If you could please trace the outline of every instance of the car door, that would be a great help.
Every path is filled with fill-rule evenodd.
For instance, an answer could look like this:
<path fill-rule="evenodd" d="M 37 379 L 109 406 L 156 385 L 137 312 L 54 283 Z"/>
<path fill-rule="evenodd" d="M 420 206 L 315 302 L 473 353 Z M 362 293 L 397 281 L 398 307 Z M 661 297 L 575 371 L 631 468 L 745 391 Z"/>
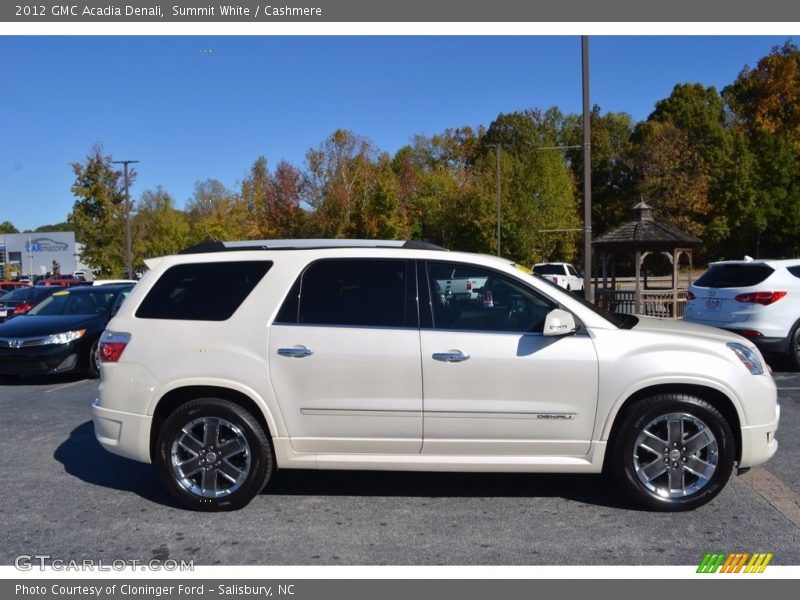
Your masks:
<path fill-rule="evenodd" d="M 585 330 L 566 336 L 542 336 L 544 318 L 558 304 L 519 279 L 490 269 L 460 264 L 462 271 L 469 269 L 471 277 L 485 280 L 484 289 L 478 291 L 479 299 L 458 302 L 433 294 L 420 307 L 430 307 L 429 315 L 422 320 L 421 339 L 423 376 L 424 430 L 423 454 L 583 456 L 589 450 L 596 410 L 598 381 L 598 361 L 593 342 Z M 424 265 L 426 287 L 454 268 L 452 264 L 432 260 Z M 421 298 L 428 292 L 420 289 Z"/>
<path fill-rule="evenodd" d="M 309 265 L 297 281 L 271 327 L 269 346 L 270 377 L 294 448 L 299 451 L 385 453 L 419 453 L 422 445 L 422 389 L 416 283 L 413 262 L 400 259 L 322 259 Z"/>

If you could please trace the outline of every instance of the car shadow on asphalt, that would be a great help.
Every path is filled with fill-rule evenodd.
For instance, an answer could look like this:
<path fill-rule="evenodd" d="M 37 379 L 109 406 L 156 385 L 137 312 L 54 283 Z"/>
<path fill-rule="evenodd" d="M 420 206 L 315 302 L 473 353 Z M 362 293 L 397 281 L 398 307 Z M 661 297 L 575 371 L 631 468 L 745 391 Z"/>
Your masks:
<path fill-rule="evenodd" d="M 340 471 L 282 470 L 274 474 L 268 486 L 261 493 L 265 495 L 308 496 L 332 496 L 454 498 L 508 497 L 517 498 L 561 498 L 591 505 L 623 509 L 638 509 L 618 489 L 610 477 L 602 475 L 541 474 L 519 473 L 442 473 L 420 472 Z"/>
<path fill-rule="evenodd" d="M 82 481 L 98 486 L 134 493 L 151 502 L 169 506 L 176 506 L 164 489 L 152 465 L 138 462 L 112 454 L 101 447 L 95 437 L 93 423 L 88 421 L 74 428 L 67 440 L 60 444 L 53 455 L 55 459 L 63 465 L 66 472 Z"/>
<path fill-rule="evenodd" d="M 637 508 L 623 496 L 610 478 L 602 475 L 537 474 L 515 473 L 454 473 L 350 471 L 280 470 L 275 472 L 262 494 L 268 496 L 329 496 L 453 498 L 464 497 L 474 498 L 485 497 L 562 498 L 591 505 L 623 509 Z M 114 455 L 102 448 L 96 440 L 92 421 L 87 421 L 74 429 L 68 438 L 55 450 L 54 459 L 63 464 L 66 472 L 82 481 L 98 486 L 133 493 L 151 502 L 172 507 L 177 506 L 163 487 L 153 466 Z"/>
<path fill-rule="evenodd" d="M 87 379 L 86 373 L 62 373 L 64 374 L 40 375 L 21 375 L 11 376 L 6 374 L 0 376 L 0 387 L 5 386 L 28 386 L 39 385 L 43 386 L 50 385 L 56 385 L 75 382 Z"/>

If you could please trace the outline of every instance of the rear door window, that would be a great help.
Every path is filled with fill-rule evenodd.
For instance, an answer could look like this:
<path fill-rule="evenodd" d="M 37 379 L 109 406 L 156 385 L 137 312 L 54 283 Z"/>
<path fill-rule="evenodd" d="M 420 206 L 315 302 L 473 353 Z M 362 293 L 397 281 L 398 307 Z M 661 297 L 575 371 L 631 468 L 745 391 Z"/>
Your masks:
<path fill-rule="evenodd" d="M 273 264 L 269 261 L 239 261 L 237 262 L 191 263 L 173 266 L 166 270 L 148 293 L 136 312 L 137 318 L 213 321 L 223 321 L 231 317 Z"/>
<path fill-rule="evenodd" d="M 312 263 L 304 272 L 290 291 L 276 319 L 276 323 L 315 325 L 328 325 L 358 327 L 389 327 L 393 328 L 418 327 L 416 300 L 416 280 L 412 262 L 401 259 L 324 259 Z"/>
<path fill-rule="evenodd" d="M 729 288 L 748 287 L 756 285 L 762 282 L 774 272 L 774 269 L 764 264 L 725 264 L 713 266 L 702 276 L 694 283 L 695 286 L 713 288 Z"/>

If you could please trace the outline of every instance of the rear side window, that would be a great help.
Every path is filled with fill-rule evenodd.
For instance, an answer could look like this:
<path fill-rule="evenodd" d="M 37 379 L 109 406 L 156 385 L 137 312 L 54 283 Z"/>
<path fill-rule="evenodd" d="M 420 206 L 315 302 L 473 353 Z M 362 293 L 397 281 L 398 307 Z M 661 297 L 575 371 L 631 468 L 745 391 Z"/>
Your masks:
<path fill-rule="evenodd" d="M 294 323 L 310 325 L 330 325 L 360 327 L 417 327 L 415 294 L 416 279 L 409 261 L 392 259 L 329 259 L 315 262 L 308 267 L 290 292 L 276 319 L 276 323 Z"/>
<path fill-rule="evenodd" d="M 534 266 L 533 270 L 535 274 L 542 275 L 565 275 L 565 270 L 563 265 L 547 264 L 545 265 L 540 265 Z"/>
<path fill-rule="evenodd" d="M 774 269 L 764 264 L 726 264 L 713 266 L 693 284 L 700 287 L 717 288 L 727 288 L 748 287 L 756 285 L 762 282 L 774 272 Z"/>
<path fill-rule="evenodd" d="M 273 264 L 268 261 L 239 261 L 241 262 L 205 263 L 194 263 L 178 265 L 168 268 L 149 292 L 137 310 L 136 318 L 212 321 L 222 321 L 230 318 Z"/>
<path fill-rule="evenodd" d="M 800 278 L 800 266 L 791 266 L 793 267 L 788 267 L 787 270 L 794 276 L 798 278 Z"/>

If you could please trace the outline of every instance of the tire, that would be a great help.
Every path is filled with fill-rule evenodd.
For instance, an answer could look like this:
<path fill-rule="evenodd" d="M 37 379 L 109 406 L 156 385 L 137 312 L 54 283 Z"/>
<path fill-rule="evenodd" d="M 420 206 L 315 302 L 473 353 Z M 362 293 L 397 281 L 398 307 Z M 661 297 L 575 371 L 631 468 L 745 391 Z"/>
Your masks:
<path fill-rule="evenodd" d="M 265 486 L 274 469 L 274 456 L 271 440 L 252 414 L 240 406 L 227 400 L 214 398 L 203 398 L 190 401 L 176 409 L 166 420 L 157 436 L 155 461 L 160 476 L 173 498 L 185 508 L 201 511 L 224 511 L 237 510 L 248 504 Z"/>
<path fill-rule="evenodd" d="M 99 337 L 91 346 L 88 354 L 87 361 L 87 374 L 90 378 L 94 379 L 99 378 L 99 366 L 97 358 L 97 354 L 99 342 Z"/>
<path fill-rule="evenodd" d="M 609 470 L 625 493 L 640 506 L 655 511 L 682 511 L 694 509 L 712 500 L 722 489 L 730 477 L 736 455 L 734 435 L 729 424 L 718 410 L 706 401 L 688 394 L 670 393 L 653 396 L 638 402 L 625 414 L 613 441 L 610 457 L 612 461 Z M 687 444 L 694 439 L 695 450 Z"/>
<path fill-rule="evenodd" d="M 788 357 L 791 368 L 795 371 L 800 371 L 800 322 L 794 326 L 789 339 Z"/>

